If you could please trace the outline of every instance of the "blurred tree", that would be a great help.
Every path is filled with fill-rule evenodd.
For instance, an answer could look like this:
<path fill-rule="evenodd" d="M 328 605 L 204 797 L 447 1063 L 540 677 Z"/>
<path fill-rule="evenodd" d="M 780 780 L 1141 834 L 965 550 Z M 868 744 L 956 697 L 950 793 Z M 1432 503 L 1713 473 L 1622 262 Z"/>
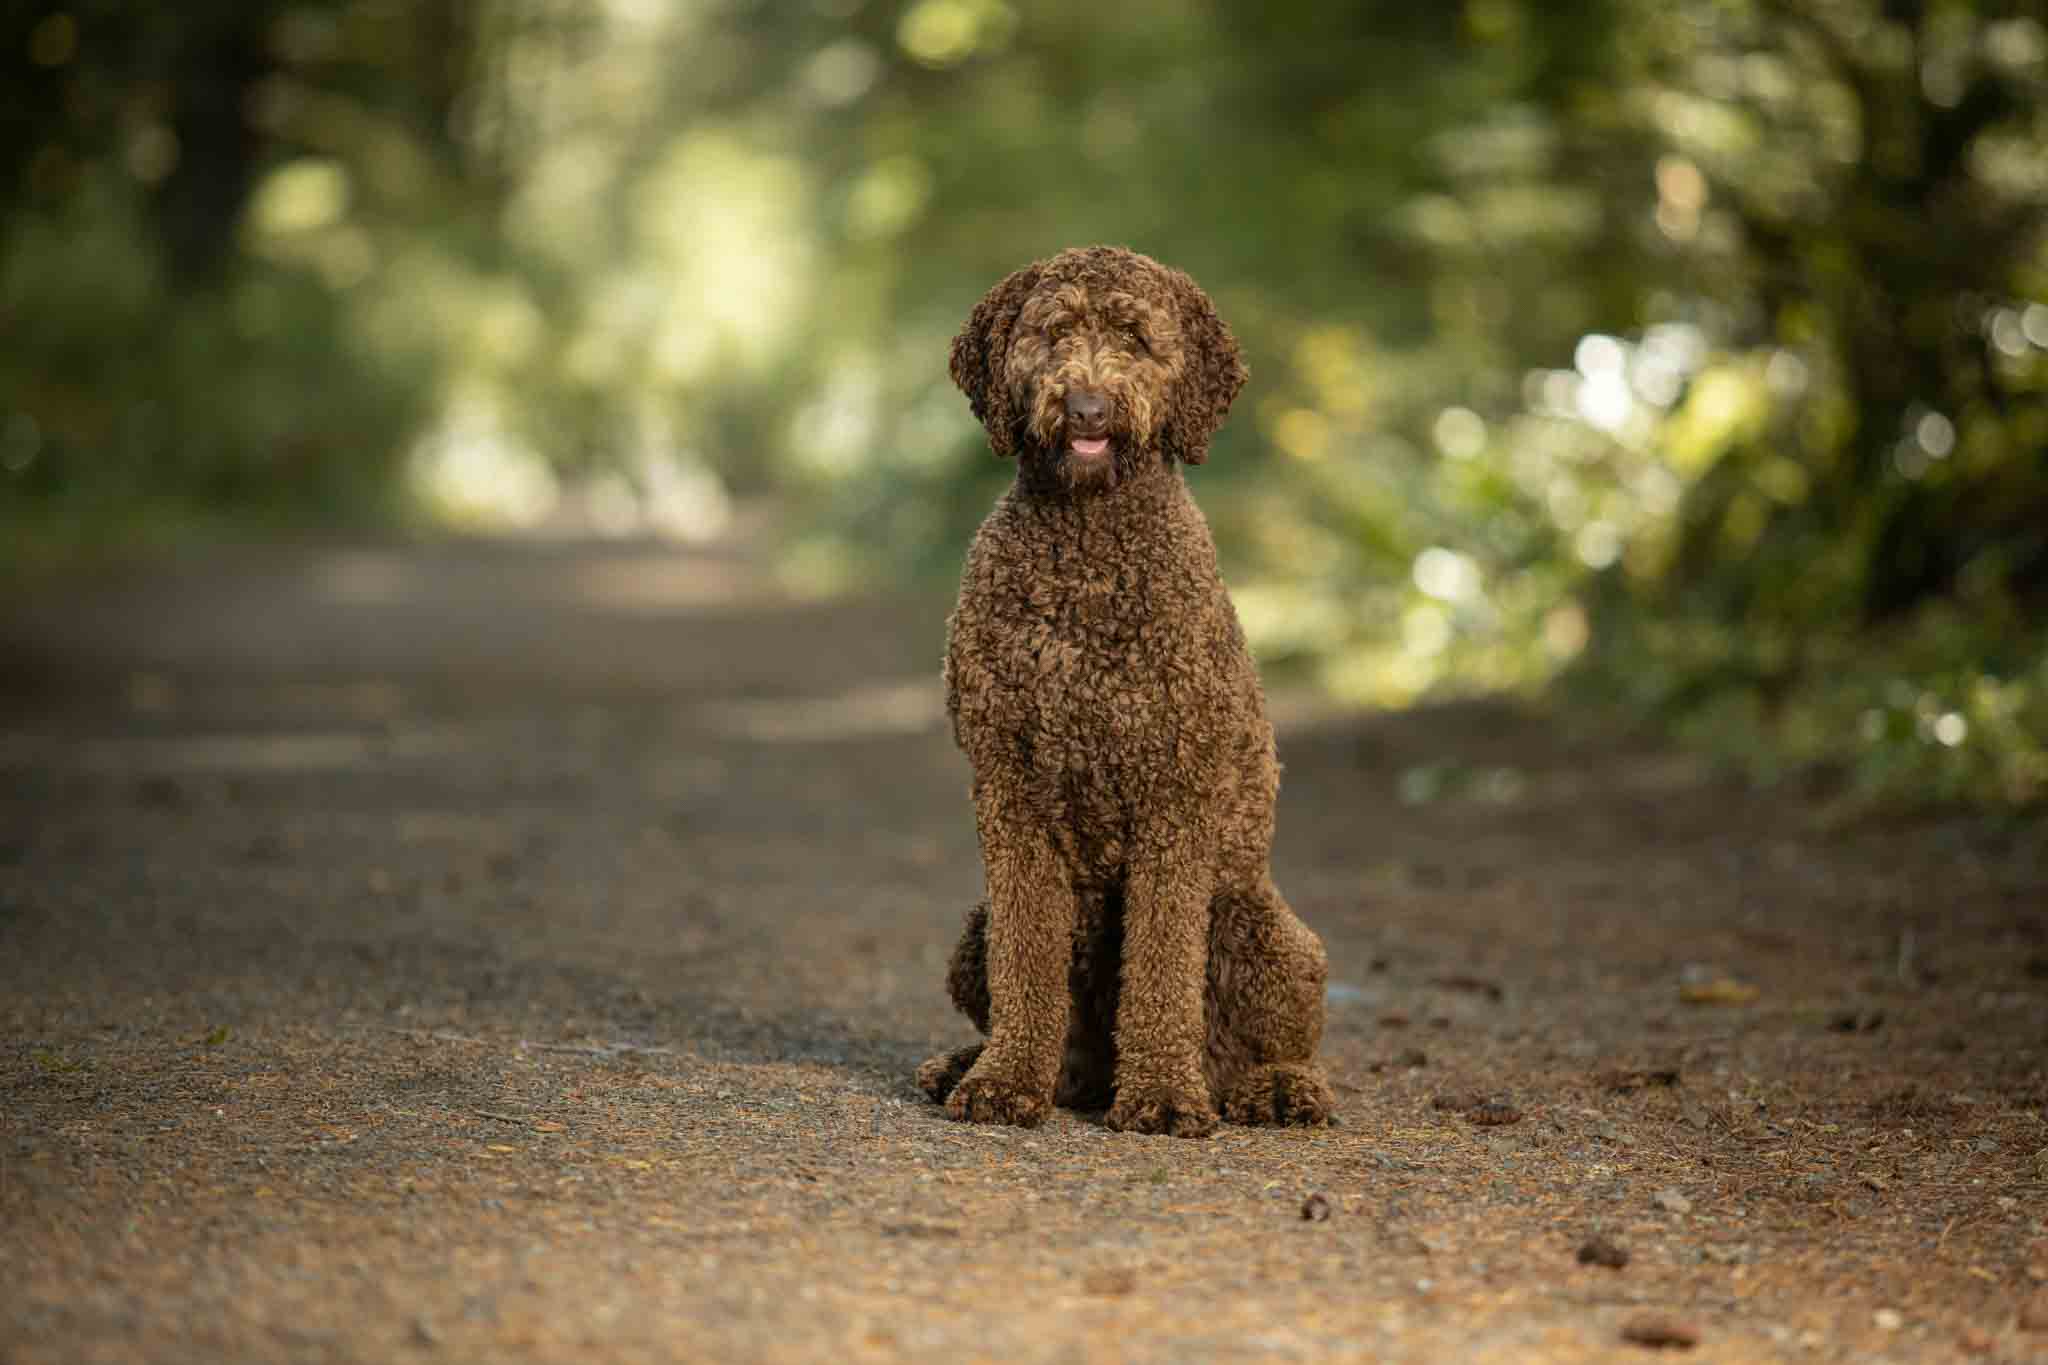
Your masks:
<path fill-rule="evenodd" d="M 377 244 L 438 230 L 438 210 L 461 193 L 459 159 L 444 156 L 443 190 L 418 169 L 450 141 L 444 121 L 471 56 L 446 3 L 383 11 L 338 0 L 163 7 L 11 2 L 0 25 L 0 311 L 12 343 L 0 364 L 0 508 L 22 544 L 145 531 L 155 521 L 224 512 L 316 523 L 386 516 L 397 505 L 399 456 L 421 419 L 435 372 L 422 349 L 373 346 L 361 325 L 372 291 L 355 287 L 376 263 Z M 297 224 L 301 250 L 279 249 L 263 222 Z"/>
<path fill-rule="evenodd" d="M 269 35 L 287 6 L 274 3 L 134 11 L 108 6 L 54 7 L 15 0 L 9 4 L 0 61 L 13 96 L 0 131 L 0 163 L 9 221 L 65 201 L 101 163 L 124 167 L 143 192 L 159 240 L 177 277 L 195 282 L 213 279 L 232 257 L 236 223 L 258 170 L 263 141 L 244 113 L 274 65 Z"/>
<path fill-rule="evenodd" d="M 587 524 L 611 531 L 715 529 L 729 494 L 772 493 L 802 510 L 791 569 L 819 583 L 954 565 L 965 533 L 1004 478 L 944 375 L 945 344 L 978 294 L 1008 269 L 1072 243 L 1122 241 L 1188 269 L 1211 289 L 1247 347 L 1255 377 L 1200 484 L 1265 656 L 1366 701 L 1573 679 L 1760 754 L 1861 754 L 1883 782 L 2029 799 L 2048 789 L 2048 652 L 2039 623 L 2048 582 L 2048 20 L 2041 0 L 1472 0 L 1445 6 L 968 0 L 730 0 L 676 7 L 631 0 L 331 0 L 140 9 L 97 0 L 0 0 L 0 326 L 0 518 L 27 539 L 132 523 L 140 507 L 333 522 L 417 508 L 492 525 L 560 514 L 572 482 Z"/>
<path fill-rule="evenodd" d="M 1848 585 L 1867 619 L 1896 615 L 1932 594 L 1952 592 L 1963 569 L 1987 553 L 2005 561 L 1994 570 L 2020 592 L 2048 590 L 2048 467 L 2027 457 L 2048 440 L 2041 387 L 2015 366 L 1999 337 L 2041 282 L 2044 202 L 2037 176 L 2010 164 L 2038 156 L 2045 127 L 2039 27 L 2025 5 L 1804 5 L 1775 0 L 1732 22 L 1719 15 L 1682 49 L 1659 54 L 1678 70 L 1721 61 L 1767 73 L 1726 104 L 1761 152 L 1692 145 L 1734 223 L 1758 304 L 1749 339 L 1820 348 L 1840 379 L 1837 399 L 1851 419 L 1839 434 L 1808 431 L 1793 446 L 1811 484 L 1807 500 L 1777 502 L 1759 541 L 1789 540 L 1793 559 L 1818 559 L 1817 538 L 1857 537 L 1867 549 L 1858 582 Z M 1727 487 L 1688 526 L 1690 560 L 1704 558 L 1740 493 Z M 1778 82 L 1809 94 L 1792 100 Z M 1819 109 L 1839 121 L 1826 130 Z"/>
<path fill-rule="evenodd" d="M 1705 338 L 1717 353 L 1648 442 L 1693 464 L 1670 531 L 1654 530 L 1597 585 L 1596 673 L 1648 675 L 1661 706 L 1726 724 L 1729 700 L 1752 696 L 1776 731 L 1806 729 L 1810 748 L 1844 753 L 1856 728 L 1924 750 L 1940 771 L 1906 763 L 1903 771 L 1941 791 L 1969 781 L 1972 735 L 1985 740 L 1977 769 L 2007 793 L 2048 793 L 2043 612 L 2048 604 L 2048 183 L 2039 172 L 2048 131 L 2048 15 L 2039 4 L 1755 0 L 1637 14 L 1619 74 L 1631 93 L 1612 118 L 1657 140 L 1655 241 L 1636 294 L 1678 293 L 1678 311 L 1709 321 Z"/>

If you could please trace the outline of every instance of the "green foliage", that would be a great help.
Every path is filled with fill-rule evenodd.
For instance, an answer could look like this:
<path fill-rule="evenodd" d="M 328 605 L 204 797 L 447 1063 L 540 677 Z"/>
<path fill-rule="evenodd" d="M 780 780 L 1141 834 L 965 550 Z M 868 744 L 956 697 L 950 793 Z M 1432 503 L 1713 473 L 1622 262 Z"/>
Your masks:
<path fill-rule="evenodd" d="M 16 341 L 0 352 L 0 391 L 6 398 L 0 521 L 56 547 L 142 526 L 204 520 L 226 508 L 290 525 L 371 524 L 389 518 L 396 505 L 395 459 L 432 397 L 425 375 L 376 365 L 335 296 L 302 272 L 255 262 L 237 273 L 233 286 L 182 298 L 171 289 L 134 214 L 109 191 L 104 200 L 19 226 L 0 270 L 0 305 Z"/>
<path fill-rule="evenodd" d="M 1254 380 L 1198 480 L 1257 648 L 1273 664 L 1370 703 L 1555 683 L 1633 707 L 1764 772 L 1807 761 L 1847 762 L 1859 795 L 2039 801 L 2048 557 L 2048 17 L 2033 0 L 1467 0 L 1450 6 L 858 0 L 658 6 L 611 0 L 428 0 L 412 7 L 316 0 L 180 13 L 29 9 L 1 57 L 27 116 L 0 127 L 7 223 L 0 245 L 0 519 L 23 529 L 135 523 L 138 508 L 327 522 L 419 511 L 495 527 L 577 511 L 599 530 L 715 531 L 732 497 L 771 495 L 798 512 L 787 565 L 811 587 L 950 573 L 969 529 L 1005 478 L 944 375 L 945 345 L 977 296 L 1009 269 L 1075 242 L 1120 241 L 1185 267 L 1208 286 L 1246 346 Z"/>

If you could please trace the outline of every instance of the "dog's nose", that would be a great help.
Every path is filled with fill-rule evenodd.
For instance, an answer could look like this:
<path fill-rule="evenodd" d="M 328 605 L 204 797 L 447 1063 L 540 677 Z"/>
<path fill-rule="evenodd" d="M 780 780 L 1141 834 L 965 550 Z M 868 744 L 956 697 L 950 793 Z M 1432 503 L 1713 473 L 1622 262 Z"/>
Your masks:
<path fill-rule="evenodd" d="M 1088 390 L 1070 389 L 1065 398 L 1065 411 L 1070 426 L 1086 432 L 1099 432 L 1106 428 L 1109 415 L 1109 400 L 1105 394 Z"/>

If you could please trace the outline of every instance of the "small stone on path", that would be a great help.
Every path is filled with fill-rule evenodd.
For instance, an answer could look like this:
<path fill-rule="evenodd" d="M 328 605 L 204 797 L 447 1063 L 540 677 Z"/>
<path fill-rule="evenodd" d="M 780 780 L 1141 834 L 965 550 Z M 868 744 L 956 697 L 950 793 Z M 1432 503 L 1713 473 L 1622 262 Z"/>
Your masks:
<path fill-rule="evenodd" d="M 1119 1296 L 1131 1293 L 1136 1288 L 1137 1278 L 1133 1271 L 1123 1268 L 1091 1270 L 1083 1279 L 1082 1286 L 1085 1291 L 1091 1294 L 1106 1296 Z"/>
<path fill-rule="evenodd" d="M 1697 1345 L 1700 1339 L 1700 1330 L 1692 1323 L 1662 1313 L 1644 1313 L 1631 1318 L 1622 1325 L 1621 1334 L 1622 1340 L 1654 1349 L 1675 1349 L 1688 1350 Z"/>
<path fill-rule="evenodd" d="M 1630 1255 L 1626 1249 L 1602 1236 L 1596 1235 L 1586 1240 L 1578 1249 L 1577 1259 L 1580 1264 L 1601 1266 L 1613 1269 L 1621 1269 L 1629 1263 Z"/>

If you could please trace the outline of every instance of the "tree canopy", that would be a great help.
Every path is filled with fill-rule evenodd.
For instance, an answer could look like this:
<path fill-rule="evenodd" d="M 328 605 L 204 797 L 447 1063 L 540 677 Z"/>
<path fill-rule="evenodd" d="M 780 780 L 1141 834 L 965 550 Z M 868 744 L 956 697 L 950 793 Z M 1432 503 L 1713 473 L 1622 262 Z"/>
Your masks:
<path fill-rule="evenodd" d="M 130 6 L 14 2 L 1 20 L 0 519 L 22 541 L 197 512 L 315 524 L 427 513 L 484 526 L 540 517 L 572 488 L 601 528 L 707 533 L 734 497 L 769 492 L 802 509 L 790 571 L 824 585 L 945 569 L 1007 470 L 989 458 L 943 368 L 946 342 L 980 292 L 1009 269 L 1069 244 L 1118 241 L 1185 268 L 1207 286 L 1247 347 L 1254 377 L 1199 484 L 1261 654 L 1373 703 L 1564 680 L 1772 764 L 1826 758 L 1880 790 L 2032 803 L 2048 788 L 2048 12 L 2032 0 L 1468 0 L 1447 6 L 965 0 L 428 0 Z"/>

